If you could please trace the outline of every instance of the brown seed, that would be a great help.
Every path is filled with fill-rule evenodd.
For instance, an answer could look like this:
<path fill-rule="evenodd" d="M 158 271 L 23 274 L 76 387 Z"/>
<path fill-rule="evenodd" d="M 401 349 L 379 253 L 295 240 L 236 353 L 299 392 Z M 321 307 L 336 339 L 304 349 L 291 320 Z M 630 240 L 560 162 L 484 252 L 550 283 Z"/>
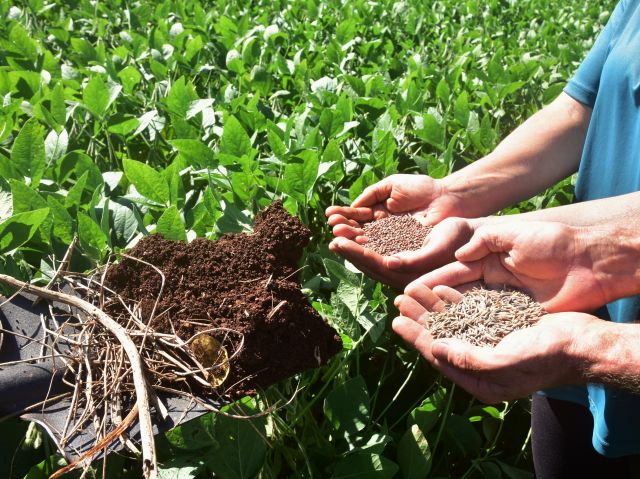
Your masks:
<path fill-rule="evenodd" d="M 404 251 L 411 251 L 419 249 L 423 244 L 432 229 L 432 226 L 424 226 L 413 217 L 409 215 L 394 215 L 372 222 L 367 223 L 363 226 L 364 234 L 367 238 L 366 247 L 384 256 L 392 255 Z"/>
<path fill-rule="evenodd" d="M 494 346 L 507 335 L 512 332 L 532 326 L 546 313 L 542 306 L 525 293 L 508 289 L 498 291 L 482 288 L 475 288 L 463 294 L 460 302 L 447 305 L 444 311 L 430 315 L 428 322 L 426 326 L 435 339 L 448 338 L 456 338 L 478 346 Z"/>

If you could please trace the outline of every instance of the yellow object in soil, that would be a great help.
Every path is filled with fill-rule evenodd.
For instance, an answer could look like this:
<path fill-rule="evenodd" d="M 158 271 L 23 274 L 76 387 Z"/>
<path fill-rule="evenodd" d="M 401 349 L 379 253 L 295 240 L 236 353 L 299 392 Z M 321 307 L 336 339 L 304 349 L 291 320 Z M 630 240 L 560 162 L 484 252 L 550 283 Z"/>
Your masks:
<path fill-rule="evenodd" d="M 191 346 L 193 352 L 196 358 L 209 373 L 209 382 L 214 387 L 220 386 L 227 378 L 230 369 L 227 350 L 222 346 L 218 340 L 211 336 L 206 334 L 202 334 L 193 339 Z"/>

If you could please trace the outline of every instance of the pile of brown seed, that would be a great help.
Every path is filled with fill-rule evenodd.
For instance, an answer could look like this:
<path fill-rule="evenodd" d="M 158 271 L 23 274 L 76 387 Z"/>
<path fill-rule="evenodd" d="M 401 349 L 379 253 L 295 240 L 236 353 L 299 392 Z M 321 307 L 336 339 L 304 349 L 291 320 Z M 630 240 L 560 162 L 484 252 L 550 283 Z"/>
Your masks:
<path fill-rule="evenodd" d="M 427 327 L 435 339 L 446 338 L 456 338 L 478 346 L 494 346 L 504 337 L 514 331 L 532 326 L 546 313 L 542 306 L 525 293 L 519 291 L 509 290 L 496 291 L 483 288 L 475 288 L 462 295 L 461 301 L 447 305 L 444 311 L 432 314 L 429 318 Z"/>
<path fill-rule="evenodd" d="M 423 225 L 413 217 L 409 215 L 394 215 L 375 221 L 367 223 L 363 226 L 364 234 L 368 239 L 366 247 L 384 256 L 392 255 L 404 251 L 410 251 L 420 249 L 433 227 Z"/>

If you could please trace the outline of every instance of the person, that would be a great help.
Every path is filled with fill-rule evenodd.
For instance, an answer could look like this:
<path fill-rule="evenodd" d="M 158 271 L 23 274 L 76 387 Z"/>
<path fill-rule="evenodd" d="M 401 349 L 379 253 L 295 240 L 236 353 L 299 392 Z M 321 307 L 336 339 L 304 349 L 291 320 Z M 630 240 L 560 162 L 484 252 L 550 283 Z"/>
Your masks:
<path fill-rule="evenodd" d="M 397 301 L 404 317 L 394 321 L 394 329 L 438 368 L 486 400 L 498 400 L 523 396 L 539 388 L 552 388 L 534 396 L 532 406 L 533 453 L 536 476 L 544 478 L 576 476 L 636 477 L 640 468 L 634 469 L 640 447 L 640 403 L 634 345 L 640 303 L 635 276 L 615 273 L 637 266 L 637 251 L 633 238 L 640 186 L 640 59 L 636 54 L 640 45 L 640 0 L 621 0 L 562 95 L 518 127 L 489 155 L 442 179 L 410 175 L 393 175 L 365 189 L 350 207 L 332 206 L 326 212 L 335 237 L 329 246 L 369 276 L 398 288 L 411 285 Z M 459 342 L 431 342 L 419 320 L 431 309 L 441 307 L 441 296 L 452 298 L 458 293 L 448 288 L 433 288 L 438 282 L 457 287 L 478 279 L 495 280 L 494 272 L 505 282 L 528 288 L 552 311 L 536 327 L 510 335 L 491 352 L 465 349 Z M 388 214 L 410 213 L 435 226 L 426 245 L 416 252 L 383 257 L 367 249 L 362 224 Z M 543 190 L 578 170 L 574 205 L 506 217 L 486 216 Z M 597 233 L 628 222 L 630 242 Z M 571 248 L 585 243 L 602 252 L 591 262 Z M 521 260 L 522 255 L 535 261 L 541 253 L 546 263 L 542 265 Z M 608 282 L 600 273 L 600 267 L 613 272 Z M 582 238 L 578 243 L 569 237 L 576 232 Z M 541 240 L 553 248 L 546 251 Z M 622 268 L 607 269 L 613 263 Z"/>

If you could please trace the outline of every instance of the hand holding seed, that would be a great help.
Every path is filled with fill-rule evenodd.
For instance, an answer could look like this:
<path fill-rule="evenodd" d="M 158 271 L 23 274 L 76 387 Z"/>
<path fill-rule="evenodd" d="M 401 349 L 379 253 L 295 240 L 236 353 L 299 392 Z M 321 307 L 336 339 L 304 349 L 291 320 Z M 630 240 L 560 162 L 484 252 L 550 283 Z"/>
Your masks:
<path fill-rule="evenodd" d="M 501 338 L 494 347 L 479 346 L 460 339 L 434 339 L 432 334 L 425 326 L 434 320 L 434 316 L 452 314 L 443 300 L 465 303 L 465 295 L 446 287 L 435 288 L 438 294 L 419 284 L 407 288 L 404 295 L 397 298 L 396 303 L 403 315 L 393 320 L 393 329 L 428 361 L 449 378 L 482 401 L 488 403 L 494 403 L 526 396 L 537 390 L 567 384 L 576 384 L 585 382 L 581 365 L 575 355 L 574 343 L 587 329 L 602 326 L 602 321 L 590 315 L 579 313 L 561 313 L 542 316 L 535 325 L 514 331 Z M 470 304 L 463 304 L 456 313 L 464 311 L 472 315 L 477 313 L 478 305 Z M 515 303 L 536 309 L 536 304 L 520 303 L 521 298 L 517 297 Z M 484 331 L 477 329 L 467 330 L 467 334 L 481 335 Z M 446 323 L 441 322 L 439 328 L 447 330 Z M 452 335 L 460 332 L 455 326 Z"/>
<path fill-rule="evenodd" d="M 468 243 L 455 252 L 458 261 L 428 273 L 416 280 L 427 287 L 445 285 L 462 289 L 468 289 L 464 284 L 481 280 L 487 284 L 506 285 L 529 292 L 548 312 L 571 311 L 591 311 L 614 299 L 607 286 L 602 281 L 588 249 L 585 249 L 585 241 L 580 239 L 580 229 L 559 223 L 543 222 L 514 222 L 481 226 L 476 230 Z"/>

